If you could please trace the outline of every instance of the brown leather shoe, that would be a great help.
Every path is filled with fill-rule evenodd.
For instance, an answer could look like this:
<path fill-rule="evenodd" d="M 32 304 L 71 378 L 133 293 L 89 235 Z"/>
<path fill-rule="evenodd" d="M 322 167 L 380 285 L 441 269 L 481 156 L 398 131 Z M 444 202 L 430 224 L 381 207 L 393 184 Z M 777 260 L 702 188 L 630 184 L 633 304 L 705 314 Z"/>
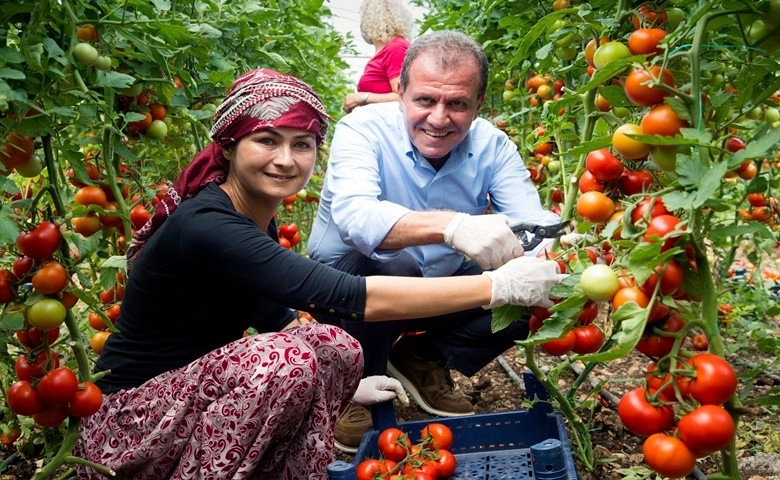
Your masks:
<path fill-rule="evenodd" d="M 474 415 L 473 405 L 465 395 L 456 390 L 448 368 L 441 362 L 423 360 L 407 350 L 399 343 L 391 352 L 388 367 L 388 373 L 397 379 L 420 406 L 424 410 L 434 415 L 448 417 Z"/>
<path fill-rule="evenodd" d="M 356 453 L 362 439 L 365 433 L 372 425 L 372 421 L 370 411 L 366 408 L 357 404 L 350 403 L 340 417 L 335 426 L 334 431 L 334 444 L 336 448 L 345 453 Z"/>

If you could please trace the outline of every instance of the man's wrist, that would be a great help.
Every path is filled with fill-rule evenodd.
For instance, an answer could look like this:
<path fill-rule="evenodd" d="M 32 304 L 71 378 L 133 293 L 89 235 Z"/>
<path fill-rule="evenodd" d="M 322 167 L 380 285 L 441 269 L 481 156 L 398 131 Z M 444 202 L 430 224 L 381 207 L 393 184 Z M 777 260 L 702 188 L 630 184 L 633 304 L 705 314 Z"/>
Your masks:
<path fill-rule="evenodd" d="M 366 93 L 361 102 L 361 105 L 366 105 L 368 104 L 368 100 L 370 95 L 370 93 Z"/>

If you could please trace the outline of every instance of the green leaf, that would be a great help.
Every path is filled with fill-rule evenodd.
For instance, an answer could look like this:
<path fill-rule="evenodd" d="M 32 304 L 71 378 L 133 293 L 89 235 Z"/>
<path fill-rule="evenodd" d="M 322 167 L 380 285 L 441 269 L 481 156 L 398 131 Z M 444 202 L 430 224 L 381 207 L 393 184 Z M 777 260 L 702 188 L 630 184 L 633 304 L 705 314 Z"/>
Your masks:
<path fill-rule="evenodd" d="M 96 75 L 95 84 L 96 87 L 108 87 L 116 89 L 123 89 L 132 86 L 136 81 L 135 77 L 115 71 L 97 71 Z"/>
<path fill-rule="evenodd" d="M 512 305 L 504 305 L 499 307 L 492 309 L 491 331 L 494 333 L 504 329 L 519 319 L 528 312 L 528 308 Z"/>
<path fill-rule="evenodd" d="M 561 155 L 570 158 L 575 157 L 603 148 L 609 147 L 611 144 L 611 136 L 601 136 L 586 142 L 584 142 L 578 146 L 566 151 L 560 153 Z"/>
<path fill-rule="evenodd" d="M 23 55 L 18 51 L 14 49 L 7 47 L 2 47 L 0 50 L 0 60 L 6 63 L 16 64 L 20 64 L 24 63 L 25 59 Z"/>
<path fill-rule="evenodd" d="M 0 213 L 0 245 L 13 244 L 20 233 L 20 230 L 17 221 L 12 217 L 13 213 L 9 206 L 4 204 Z"/>
<path fill-rule="evenodd" d="M 24 72 L 6 67 L 0 67 L 0 78 L 15 80 L 24 80 L 26 77 Z"/>
<path fill-rule="evenodd" d="M 764 223 L 751 221 L 747 223 L 741 223 L 737 225 L 722 226 L 714 227 L 708 235 L 714 239 L 725 239 L 731 237 L 739 237 L 747 235 L 758 235 L 767 238 L 774 238 L 774 234 Z"/>
<path fill-rule="evenodd" d="M 726 162 L 720 162 L 705 169 L 703 174 L 698 183 L 698 188 L 694 193 L 694 197 L 692 203 L 692 208 L 698 208 L 705 204 L 721 187 L 723 176 L 728 172 L 728 166 Z"/>
<path fill-rule="evenodd" d="M 620 328 L 612 335 L 611 339 L 615 342 L 611 349 L 593 354 L 577 356 L 578 360 L 585 362 L 605 362 L 621 358 L 629 354 L 634 348 L 643 334 L 649 312 L 649 309 L 640 308 L 635 302 L 629 302 L 613 313 L 613 319 Z"/>
<path fill-rule="evenodd" d="M 3 314 L 0 318 L 0 330 L 15 331 L 24 328 L 24 313 L 20 310 L 15 311 L 11 311 L 3 312 Z"/>

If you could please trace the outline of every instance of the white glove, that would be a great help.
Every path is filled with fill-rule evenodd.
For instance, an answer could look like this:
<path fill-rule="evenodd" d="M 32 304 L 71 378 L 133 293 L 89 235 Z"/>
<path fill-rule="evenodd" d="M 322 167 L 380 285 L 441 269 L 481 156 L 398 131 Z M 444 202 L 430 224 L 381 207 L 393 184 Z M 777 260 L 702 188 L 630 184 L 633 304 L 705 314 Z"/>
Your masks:
<path fill-rule="evenodd" d="M 534 257 L 520 257 L 510 261 L 495 271 L 482 272 L 492 280 L 491 303 L 483 308 L 490 309 L 507 304 L 529 306 L 551 307 L 554 303 L 549 299 L 549 289 L 568 276 L 564 274 L 560 274 L 557 262 Z"/>
<path fill-rule="evenodd" d="M 569 234 L 565 234 L 560 237 L 560 241 L 561 245 L 565 248 L 576 245 L 581 244 L 593 244 L 598 240 L 595 236 L 587 234 L 571 233 Z"/>
<path fill-rule="evenodd" d="M 393 378 L 381 375 L 365 377 L 361 380 L 353 397 L 352 402 L 362 405 L 369 405 L 385 401 L 393 400 L 396 396 L 403 405 L 409 405 L 409 400 L 400 382 Z"/>
<path fill-rule="evenodd" d="M 514 258 L 524 255 L 524 250 L 517 237 L 510 229 L 508 225 L 508 218 L 504 215 L 499 214 L 471 215 L 463 213 L 457 213 L 444 230 L 444 242 L 458 251 L 468 256 L 484 269 L 496 269 Z"/>

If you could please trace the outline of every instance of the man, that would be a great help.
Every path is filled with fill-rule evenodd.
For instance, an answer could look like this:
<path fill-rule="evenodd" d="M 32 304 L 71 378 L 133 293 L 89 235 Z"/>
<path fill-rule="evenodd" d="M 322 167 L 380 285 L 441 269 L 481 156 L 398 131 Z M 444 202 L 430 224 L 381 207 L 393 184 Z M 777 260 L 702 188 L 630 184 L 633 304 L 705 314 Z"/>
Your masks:
<path fill-rule="evenodd" d="M 544 210 L 517 149 L 507 136 L 477 114 L 484 100 L 488 74 L 487 59 L 480 45 L 462 33 L 442 31 L 421 36 L 412 44 L 405 57 L 400 80 L 400 103 L 391 102 L 357 108 L 338 123 L 331 145 L 331 152 L 318 213 L 307 248 L 312 258 L 342 270 L 362 275 L 448 276 L 481 274 L 484 269 L 494 269 L 525 252 L 507 224 L 522 221 L 546 226 L 560 221 L 556 215 Z M 481 308 L 409 323 L 383 322 L 370 324 L 341 323 L 362 345 L 365 357 L 365 376 L 389 373 L 399 380 L 423 409 L 440 417 L 467 415 L 474 413 L 471 401 L 455 389 L 449 371 L 451 367 L 470 377 L 528 333 L 527 318 L 497 333 L 491 332 L 491 310 Z M 371 420 L 369 411 L 356 405 L 343 414 L 334 432 L 338 448 L 354 452 Z M 401 332 L 416 332 L 395 342 Z"/>

